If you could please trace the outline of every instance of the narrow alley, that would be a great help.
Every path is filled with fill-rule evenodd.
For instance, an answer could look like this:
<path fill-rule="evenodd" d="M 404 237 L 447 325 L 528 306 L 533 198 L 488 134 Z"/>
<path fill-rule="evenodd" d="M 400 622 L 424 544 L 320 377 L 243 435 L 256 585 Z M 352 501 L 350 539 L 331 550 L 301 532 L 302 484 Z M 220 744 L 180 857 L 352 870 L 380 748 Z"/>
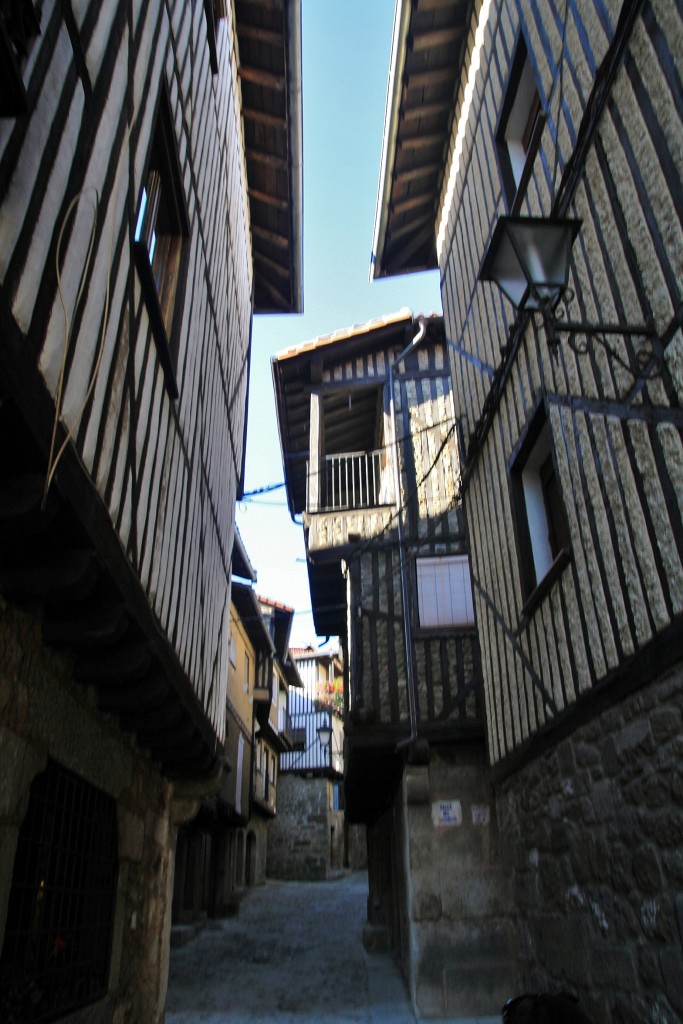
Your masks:
<path fill-rule="evenodd" d="M 366 918 L 367 874 L 357 872 L 339 880 L 315 883 L 268 881 L 265 886 L 250 889 L 240 907 L 238 916 L 210 923 L 193 941 L 171 952 L 166 1024 L 272 1024 L 293 1020 L 301 1024 L 411 1024 L 415 1021 L 401 977 L 388 954 L 367 954 L 362 943 L 362 927 Z M 499 1024 L 499 1017 L 479 1018 L 476 1024 Z M 466 1019 L 461 1024 L 474 1024 L 474 1019 Z"/>

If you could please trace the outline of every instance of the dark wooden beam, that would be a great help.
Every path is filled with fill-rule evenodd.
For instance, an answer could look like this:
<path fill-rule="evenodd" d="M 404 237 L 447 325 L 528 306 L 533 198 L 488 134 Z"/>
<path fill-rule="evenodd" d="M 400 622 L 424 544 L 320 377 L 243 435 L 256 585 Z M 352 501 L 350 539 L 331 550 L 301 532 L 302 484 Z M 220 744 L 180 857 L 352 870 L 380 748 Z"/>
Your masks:
<path fill-rule="evenodd" d="M 258 275 L 258 286 L 269 295 L 276 308 L 285 310 L 289 308 L 289 297 L 281 291 L 270 281 L 262 275 Z"/>
<path fill-rule="evenodd" d="M 417 165 L 395 173 L 393 181 L 395 185 L 403 185 L 413 181 L 435 176 L 441 168 L 441 164 L 434 162 L 428 162 L 430 163 Z"/>
<path fill-rule="evenodd" d="M 290 275 L 289 266 L 284 266 L 258 250 L 254 250 L 254 260 L 285 280 L 289 280 Z"/>
<path fill-rule="evenodd" d="M 240 79 L 271 90 L 284 91 L 286 84 L 286 79 L 284 75 L 251 66 L 246 66 L 242 65 L 238 71 Z"/>
<path fill-rule="evenodd" d="M 286 128 L 286 119 L 284 118 L 253 107 L 242 107 L 242 114 L 245 121 L 254 121 L 271 127 L 280 128 L 284 131 Z"/>
<path fill-rule="evenodd" d="M 269 206 L 286 211 L 289 209 L 289 203 L 287 199 L 282 199 L 269 193 L 264 192 L 253 188 L 249 188 L 248 193 L 250 197 Z"/>
<path fill-rule="evenodd" d="M 45 509 L 41 508 L 43 496 L 45 480 L 43 475 L 36 473 L 27 473 L 20 476 L 5 477 L 0 480 L 0 528 L 5 537 L 33 536 L 42 532 L 55 520 L 60 507 L 60 502 L 54 487 L 48 494 Z"/>
<path fill-rule="evenodd" d="M 268 153 L 262 150 L 256 149 L 252 147 L 245 148 L 245 155 L 247 160 L 253 160 L 259 163 L 265 164 L 267 166 L 286 171 L 289 167 L 287 158 L 276 154 Z"/>
<path fill-rule="evenodd" d="M 453 105 L 450 100 L 446 100 L 425 104 L 416 104 L 413 106 L 405 106 L 402 112 L 403 121 L 414 120 L 424 117 L 434 117 L 439 116 L 452 110 Z"/>
<path fill-rule="evenodd" d="M 251 225 L 252 233 L 255 237 L 268 244 L 280 249 L 287 250 L 290 244 L 289 238 L 277 232 L 269 230 L 253 223 Z"/>
<path fill-rule="evenodd" d="M 74 676 L 80 683 L 98 686 L 125 686 L 143 679 L 149 672 L 152 665 L 152 657 L 148 646 L 143 641 L 126 644 L 112 651 L 90 653 L 79 656 L 74 663 Z"/>
<path fill-rule="evenodd" d="M 390 227 L 388 234 L 388 241 L 393 242 L 407 235 L 411 235 L 422 226 L 429 223 L 433 229 L 434 218 L 431 213 L 410 221 L 399 228 L 394 229 Z"/>
<path fill-rule="evenodd" d="M 44 599 L 48 598 L 54 601 L 73 601 L 85 598 L 92 590 L 99 575 L 99 569 L 93 551 L 67 549 L 56 551 L 47 555 L 35 564 L 22 564 L 1 568 L 0 573 L 0 582 L 3 591 L 7 596 L 16 600 Z"/>
<path fill-rule="evenodd" d="M 264 43 L 276 47 L 282 47 L 284 44 L 284 37 L 283 32 L 264 28 L 257 26 L 240 23 L 237 28 L 238 39 L 250 39 L 260 43 Z"/>
<path fill-rule="evenodd" d="M 431 146 L 443 146 L 444 140 L 444 134 L 438 133 L 426 135 L 417 134 L 409 137 L 404 136 L 399 139 L 399 149 L 418 149 L 427 148 Z"/>
<path fill-rule="evenodd" d="M 59 611 L 54 611 L 48 606 L 43 622 L 43 639 L 48 646 L 60 647 L 64 646 L 91 649 L 104 645 L 114 644 L 122 639 L 129 622 L 123 604 L 119 602 L 91 603 L 85 606 L 81 603 L 65 607 L 59 606 Z"/>
<path fill-rule="evenodd" d="M 438 46 L 448 45 L 461 39 L 465 29 L 461 26 L 448 26 L 442 28 L 430 30 L 413 34 L 413 52 L 418 52 Z"/>
<path fill-rule="evenodd" d="M 446 66 L 441 68 L 435 68 L 430 70 L 411 73 L 407 72 L 405 76 L 405 86 L 410 89 L 427 87 L 452 80 L 455 83 L 457 76 L 455 69 L 451 66 Z"/>
<path fill-rule="evenodd" d="M 421 207 L 427 204 L 433 203 L 434 199 L 433 191 L 429 191 L 415 195 L 391 204 L 391 212 L 397 216 L 401 214 Z"/>
<path fill-rule="evenodd" d="M 399 266 L 406 266 L 411 256 L 431 239 L 434 240 L 434 219 L 430 218 L 429 222 L 416 232 L 397 253 L 391 253 L 391 257 L 388 262 L 395 263 Z"/>

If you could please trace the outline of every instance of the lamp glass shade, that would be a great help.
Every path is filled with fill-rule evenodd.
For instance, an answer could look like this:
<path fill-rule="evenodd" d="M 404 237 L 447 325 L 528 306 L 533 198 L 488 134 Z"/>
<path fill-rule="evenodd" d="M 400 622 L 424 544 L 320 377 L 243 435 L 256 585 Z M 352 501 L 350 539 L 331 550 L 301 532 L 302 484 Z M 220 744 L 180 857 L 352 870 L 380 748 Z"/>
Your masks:
<path fill-rule="evenodd" d="M 571 247 L 582 222 L 574 219 L 551 220 L 543 218 L 500 217 L 479 275 L 481 280 L 490 280 L 496 282 L 516 308 L 523 310 L 553 309 L 567 288 Z"/>
<path fill-rule="evenodd" d="M 322 748 L 326 748 L 329 746 L 332 734 L 332 729 L 329 724 L 325 724 L 318 727 L 317 732 L 319 742 Z"/>

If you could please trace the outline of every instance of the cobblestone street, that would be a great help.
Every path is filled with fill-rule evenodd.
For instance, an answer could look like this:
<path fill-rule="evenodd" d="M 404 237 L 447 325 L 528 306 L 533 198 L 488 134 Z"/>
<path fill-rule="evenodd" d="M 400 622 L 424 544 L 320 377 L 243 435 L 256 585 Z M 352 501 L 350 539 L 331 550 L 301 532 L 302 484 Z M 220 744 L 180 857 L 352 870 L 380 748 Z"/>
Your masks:
<path fill-rule="evenodd" d="M 411 1024 L 415 1021 L 401 977 L 388 955 L 366 954 L 362 942 L 362 930 L 366 915 L 367 875 L 358 872 L 337 881 L 318 883 L 268 881 L 265 887 L 249 889 L 237 917 L 211 923 L 190 943 L 172 952 L 165 1024 L 273 1024 L 294 1021 L 301 1024 Z M 500 1024 L 497 1018 L 480 1018 L 481 1024 Z"/>

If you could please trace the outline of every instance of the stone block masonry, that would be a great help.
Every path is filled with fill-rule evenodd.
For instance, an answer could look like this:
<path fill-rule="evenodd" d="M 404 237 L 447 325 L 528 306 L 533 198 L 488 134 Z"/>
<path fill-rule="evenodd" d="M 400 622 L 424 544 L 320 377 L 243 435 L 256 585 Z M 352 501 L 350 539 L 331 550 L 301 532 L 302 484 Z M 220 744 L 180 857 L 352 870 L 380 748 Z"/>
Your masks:
<path fill-rule="evenodd" d="M 568 989 L 576 993 L 597 1024 L 641 1024 L 649 1020 L 674 1024 L 683 1021 L 683 673 L 679 669 L 603 713 L 505 781 L 496 795 L 503 857 L 512 874 L 518 932 L 517 943 L 524 986 L 531 990 Z"/>
<path fill-rule="evenodd" d="M 277 816 L 268 825 L 267 872 L 268 877 L 292 880 L 326 880 L 331 867 L 341 867 L 344 823 L 342 813 L 333 810 L 331 782 L 323 777 L 307 777 L 286 773 L 279 776 Z"/>

